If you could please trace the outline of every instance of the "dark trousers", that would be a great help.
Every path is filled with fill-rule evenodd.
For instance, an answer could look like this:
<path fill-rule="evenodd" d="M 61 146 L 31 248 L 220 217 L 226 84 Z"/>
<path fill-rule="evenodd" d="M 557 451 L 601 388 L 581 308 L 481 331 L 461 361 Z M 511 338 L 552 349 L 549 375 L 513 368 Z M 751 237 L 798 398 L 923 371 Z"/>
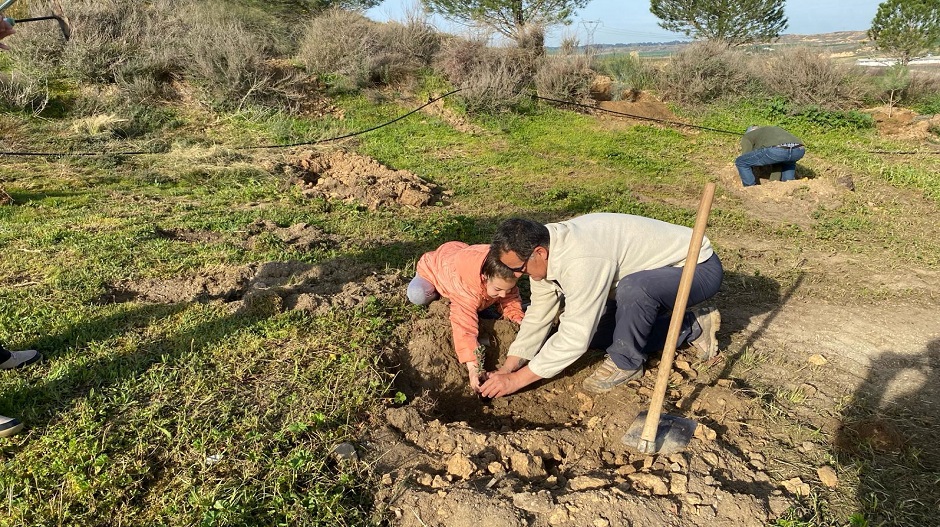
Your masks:
<path fill-rule="evenodd" d="M 649 355 L 663 349 L 676 298 L 682 271 L 682 267 L 666 267 L 629 274 L 618 283 L 615 301 L 609 301 L 590 346 L 596 349 L 606 349 L 614 363 L 621 369 L 638 369 Z M 713 254 L 707 261 L 697 264 L 687 305 L 692 306 L 710 298 L 718 292 L 723 276 L 723 269 L 718 256 Z M 701 329 L 695 321 L 695 316 L 687 310 L 676 347 L 682 347 L 700 336 Z"/>

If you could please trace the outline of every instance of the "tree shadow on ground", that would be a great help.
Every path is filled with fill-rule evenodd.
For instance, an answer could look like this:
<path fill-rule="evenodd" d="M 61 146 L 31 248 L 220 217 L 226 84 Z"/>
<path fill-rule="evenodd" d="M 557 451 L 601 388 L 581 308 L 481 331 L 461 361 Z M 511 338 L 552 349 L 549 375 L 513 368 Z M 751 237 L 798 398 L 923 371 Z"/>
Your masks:
<path fill-rule="evenodd" d="M 937 435 L 940 412 L 940 338 L 929 342 L 922 354 L 907 354 L 888 351 L 872 358 L 866 378 L 859 386 L 842 414 L 842 422 L 833 440 L 835 451 L 841 463 L 858 474 L 857 500 L 866 519 L 874 525 L 926 525 L 935 523 L 940 506 L 940 441 Z"/>

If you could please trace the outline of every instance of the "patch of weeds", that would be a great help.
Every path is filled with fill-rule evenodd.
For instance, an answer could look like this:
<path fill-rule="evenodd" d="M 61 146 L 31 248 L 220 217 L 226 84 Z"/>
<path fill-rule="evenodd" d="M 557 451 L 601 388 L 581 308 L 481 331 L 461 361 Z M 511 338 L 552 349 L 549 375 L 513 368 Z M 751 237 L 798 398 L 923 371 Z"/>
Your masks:
<path fill-rule="evenodd" d="M 828 110 L 815 106 L 809 106 L 799 111 L 792 116 L 788 121 L 801 121 L 815 125 L 827 129 L 841 129 L 862 130 L 874 128 L 874 118 L 869 114 L 853 110 L 849 111 L 833 110 Z"/>
<path fill-rule="evenodd" d="M 114 127 L 112 132 L 114 136 L 123 139 L 137 138 L 147 136 L 159 131 L 173 130 L 183 126 L 183 121 L 173 110 L 154 106 L 133 106 L 127 111 L 125 120 Z"/>
<path fill-rule="evenodd" d="M 827 502 L 817 492 L 811 492 L 809 496 L 802 497 L 797 505 L 793 506 L 771 525 L 778 527 L 845 527 L 845 523 L 836 519 L 834 514 L 830 510 Z M 850 527 L 856 527 L 853 523 Z"/>

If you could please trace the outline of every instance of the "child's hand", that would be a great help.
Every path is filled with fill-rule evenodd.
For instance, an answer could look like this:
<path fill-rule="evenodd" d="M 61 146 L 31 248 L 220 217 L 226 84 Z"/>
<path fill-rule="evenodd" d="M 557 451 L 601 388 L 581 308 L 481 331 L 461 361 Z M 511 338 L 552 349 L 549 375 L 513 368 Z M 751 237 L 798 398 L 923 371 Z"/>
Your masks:
<path fill-rule="evenodd" d="M 478 365 L 475 361 L 466 363 L 471 387 L 475 392 L 480 393 L 481 375 L 485 381 L 486 377 L 486 372 L 480 370 Z"/>

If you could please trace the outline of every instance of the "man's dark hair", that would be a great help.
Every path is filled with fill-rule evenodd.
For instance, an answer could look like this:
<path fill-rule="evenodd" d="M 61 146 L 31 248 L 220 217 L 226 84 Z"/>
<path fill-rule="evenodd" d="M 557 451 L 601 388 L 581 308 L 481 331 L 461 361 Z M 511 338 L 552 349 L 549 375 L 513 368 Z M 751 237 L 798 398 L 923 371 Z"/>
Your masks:
<path fill-rule="evenodd" d="M 515 273 L 507 266 L 500 261 L 498 255 L 491 250 L 487 255 L 483 264 L 481 273 L 489 280 L 495 278 L 501 278 L 508 281 L 510 280 L 514 282 L 517 280 Z"/>
<path fill-rule="evenodd" d="M 495 253 L 497 257 L 510 251 L 515 252 L 521 259 L 526 259 L 532 255 L 536 247 L 540 246 L 548 248 L 550 243 L 550 237 L 548 229 L 542 224 L 534 221 L 521 218 L 512 218 L 502 222 L 498 228 L 491 244 L 491 253 Z"/>

